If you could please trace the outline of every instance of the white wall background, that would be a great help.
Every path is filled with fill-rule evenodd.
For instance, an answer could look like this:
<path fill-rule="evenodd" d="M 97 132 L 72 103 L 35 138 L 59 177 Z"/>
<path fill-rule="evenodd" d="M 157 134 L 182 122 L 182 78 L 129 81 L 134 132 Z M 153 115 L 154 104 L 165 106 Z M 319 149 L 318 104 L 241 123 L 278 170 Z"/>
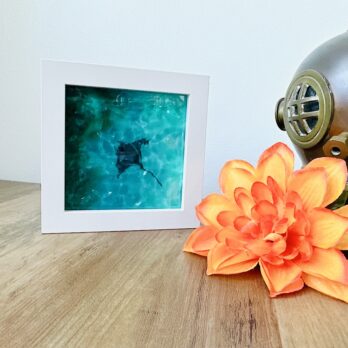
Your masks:
<path fill-rule="evenodd" d="M 0 179 L 40 182 L 40 59 L 53 59 L 170 71 L 207 74 L 211 76 L 205 174 L 205 193 L 217 190 L 217 177 L 222 164 L 229 159 L 240 158 L 255 162 L 262 149 L 277 141 L 289 142 L 286 135 L 278 130 L 273 117 L 275 103 L 284 93 L 297 67 L 309 52 L 324 41 L 348 29 L 348 2 L 344 0 L 293 0 L 289 1 L 269 0 L 146 0 L 101 0 L 95 1 L 71 0 L 0 0 Z"/>

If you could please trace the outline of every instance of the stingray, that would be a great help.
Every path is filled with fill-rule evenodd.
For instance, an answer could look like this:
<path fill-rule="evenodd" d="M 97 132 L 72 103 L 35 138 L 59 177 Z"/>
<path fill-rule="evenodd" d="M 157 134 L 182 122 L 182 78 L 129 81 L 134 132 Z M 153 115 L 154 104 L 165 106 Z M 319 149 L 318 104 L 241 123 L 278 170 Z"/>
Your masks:
<path fill-rule="evenodd" d="M 119 142 L 118 147 L 115 146 L 116 164 L 116 168 L 118 169 L 118 173 L 117 177 L 119 178 L 129 167 L 133 166 L 137 166 L 143 171 L 150 174 L 162 188 L 162 184 L 153 172 L 149 170 L 144 168 L 142 161 L 142 154 L 141 150 L 143 145 L 148 145 L 150 140 L 142 138 L 131 143 Z"/>

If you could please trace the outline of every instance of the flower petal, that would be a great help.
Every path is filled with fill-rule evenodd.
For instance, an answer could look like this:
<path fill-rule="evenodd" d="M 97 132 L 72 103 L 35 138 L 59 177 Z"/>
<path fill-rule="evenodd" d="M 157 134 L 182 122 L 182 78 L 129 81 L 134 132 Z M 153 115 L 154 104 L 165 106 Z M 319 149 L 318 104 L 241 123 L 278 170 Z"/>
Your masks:
<path fill-rule="evenodd" d="M 348 250 L 348 232 L 345 232 L 341 239 L 339 241 L 336 246 L 337 249 L 344 250 Z"/>
<path fill-rule="evenodd" d="M 240 251 L 230 257 L 226 258 L 225 256 L 226 251 L 225 248 L 227 247 L 220 244 L 213 249 L 209 252 L 208 257 L 208 266 L 207 273 L 208 275 L 215 274 L 235 274 L 245 272 L 255 267 L 258 262 L 258 258 L 254 255 L 246 251 Z M 224 255 L 222 258 L 221 255 Z"/>
<path fill-rule="evenodd" d="M 299 236 L 307 236 L 310 232 L 310 223 L 307 216 L 304 212 L 299 210 L 294 213 L 295 220 L 288 228 L 288 233 L 289 231 L 288 238 L 293 236 L 296 238 Z"/>
<path fill-rule="evenodd" d="M 348 250 L 348 231 L 346 231 L 341 238 L 335 247 L 341 250 Z M 334 210 L 335 213 L 345 217 L 348 217 L 348 205 L 346 205 L 336 210 Z"/>
<path fill-rule="evenodd" d="M 218 223 L 217 218 L 218 214 L 222 211 L 233 211 L 236 206 L 229 200 L 225 196 L 217 194 L 211 194 L 201 201 L 201 202 L 196 208 L 196 213 L 198 218 L 202 223 L 204 225 L 211 225 L 217 228 L 221 228 L 221 225 Z"/>
<path fill-rule="evenodd" d="M 335 249 L 327 249 L 313 248 L 312 256 L 309 261 L 301 263 L 297 263 L 304 273 L 309 274 L 342 283 L 348 284 L 348 262 L 343 254 L 339 251 Z"/>
<path fill-rule="evenodd" d="M 300 262 L 307 262 L 311 259 L 313 252 L 314 247 L 311 244 L 311 243 L 306 240 L 304 240 L 300 243 L 299 247 L 299 251 L 300 257 L 298 258 L 302 261 Z"/>
<path fill-rule="evenodd" d="M 296 210 L 301 210 L 302 208 L 303 207 L 301 198 L 297 192 L 291 191 L 287 193 L 286 200 L 287 204 L 293 204 Z"/>
<path fill-rule="evenodd" d="M 189 252 L 204 256 L 207 256 L 209 250 L 214 247 L 217 243 L 214 235 L 218 232 L 215 228 L 207 226 L 202 226 L 197 228 L 191 233 L 186 242 L 184 246 L 183 251 Z"/>
<path fill-rule="evenodd" d="M 328 209 L 322 208 L 317 208 L 308 212 L 308 216 L 310 223 L 310 238 L 313 245 L 322 248 L 326 249 L 330 248 L 335 247 L 344 234 L 348 227 L 348 218 L 343 217 Z"/>
<path fill-rule="evenodd" d="M 278 214 L 277 208 L 271 203 L 268 201 L 261 201 L 255 205 L 252 209 L 252 216 L 257 220 L 264 216 L 275 216 L 275 218 Z"/>
<path fill-rule="evenodd" d="M 258 263 L 258 257 L 249 252 L 245 250 L 242 250 L 236 254 L 231 258 L 230 258 L 223 262 L 220 266 L 222 268 L 230 266 L 235 265 L 249 261 L 253 261 L 257 260 Z"/>
<path fill-rule="evenodd" d="M 273 202 L 275 203 L 280 200 L 282 201 L 284 198 L 284 192 L 276 181 L 270 176 L 267 179 L 267 185 L 270 190 L 271 190 L 272 194 Z"/>
<path fill-rule="evenodd" d="M 274 231 L 278 234 L 285 234 L 287 232 L 289 223 L 289 219 L 285 217 L 277 221 L 274 227 Z"/>
<path fill-rule="evenodd" d="M 343 206 L 338 209 L 334 210 L 335 213 L 345 217 L 348 217 L 348 205 L 344 205 L 346 206 Z"/>
<path fill-rule="evenodd" d="M 336 200 L 340 195 L 343 191 L 345 187 L 347 179 L 347 169 L 346 162 L 342 159 L 327 157 L 323 157 L 321 158 L 317 158 L 308 163 L 305 168 L 324 168 L 327 174 L 327 190 L 322 206 L 325 207 Z"/>
<path fill-rule="evenodd" d="M 245 216 L 238 216 L 234 221 L 234 226 L 236 230 L 241 231 L 243 227 L 252 221 L 251 219 Z"/>
<path fill-rule="evenodd" d="M 260 231 L 259 227 L 257 223 L 253 221 L 250 221 L 250 222 L 246 224 L 242 227 L 240 231 L 241 233 L 249 238 L 249 240 L 259 236 L 260 232 Z"/>
<path fill-rule="evenodd" d="M 261 258 L 265 261 L 274 265 L 280 265 L 284 264 L 284 259 L 277 256 L 278 255 L 274 255 L 268 254 L 270 255 L 265 255 Z"/>
<path fill-rule="evenodd" d="M 303 288 L 304 284 L 303 280 L 299 277 L 287 286 L 281 291 L 280 292 L 270 291 L 270 297 L 275 297 L 279 295 L 284 294 L 295 292 L 300 290 Z"/>
<path fill-rule="evenodd" d="M 264 215 L 259 218 L 259 227 L 261 234 L 262 238 L 263 237 L 267 235 L 273 231 L 274 227 L 275 220 L 274 216 L 268 215 Z"/>
<path fill-rule="evenodd" d="M 241 273 L 246 272 L 256 267 L 258 263 L 258 259 L 253 259 L 251 260 L 232 265 L 220 268 L 215 270 L 210 268 L 207 269 L 207 275 L 218 274 L 222 274 L 226 275 L 237 274 Z"/>
<path fill-rule="evenodd" d="M 242 160 L 231 160 L 227 162 L 226 162 L 224 166 L 225 169 L 231 169 L 235 168 L 244 169 L 248 171 L 253 174 L 255 174 L 255 169 L 249 162 Z"/>
<path fill-rule="evenodd" d="M 250 192 L 250 190 L 245 189 L 247 188 L 241 187 L 237 187 L 234 192 L 234 197 L 237 201 L 237 199 L 240 194 L 244 194 L 251 197 Z"/>
<path fill-rule="evenodd" d="M 249 236 L 245 234 L 241 234 L 240 232 L 235 230 L 233 226 L 229 226 L 220 230 L 215 236 L 217 242 L 221 243 L 225 243 L 225 244 L 233 249 L 239 249 L 243 247 L 250 240 Z"/>
<path fill-rule="evenodd" d="M 215 245 L 215 247 L 210 250 L 208 254 L 208 270 L 217 270 L 223 262 L 231 258 L 235 255 L 241 251 L 234 249 L 233 249 L 229 247 L 223 242 Z M 214 272 L 212 273 L 207 273 L 209 274 L 213 274 Z"/>
<path fill-rule="evenodd" d="M 250 217 L 251 215 L 251 211 L 255 204 L 254 200 L 247 195 L 243 193 L 240 193 L 236 198 L 236 202 L 239 207 L 245 216 Z"/>
<path fill-rule="evenodd" d="M 307 274 L 303 274 L 302 277 L 306 285 L 320 292 L 348 303 L 348 286 L 341 283 L 336 282 L 326 279 Z"/>
<path fill-rule="evenodd" d="M 263 239 L 255 239 L 247 244 L 246 247 L 249 250 L 254 254 L 260 256 L 267 255 L 272 249 L 272 242 L 261 240 Z"/>
<path fill-rule="evenodd" d="M 239 212 L 231 211 L 223 211 L 219 213 L 217 217 L 217 221 L 221 226 L 225 227 L 230 226 L 234 226 L 234 222 L 236 218 L 240 215 Z"/>
<path fill-rule="evenodd" d="M 294 166 L 294 153 L 286 144 L 279 142 L 266 149 L 262 154 L 259 159 L 259 164 L 266 158 L 275 153 L 281 156 L 281 157 L 284 161 L 286 168 L 286 172 L 288 176 L 292 173 Z"/>
<path fill-rule="evenodd" d="M 304 209 L 308 209 L 317 207 L 321 207 L 324 200 L 326 194 L 327 180 L 327 176 L 326 171 L 322 168 L 309 168 L 307 169 L 299 170 L 293 173 L 288 182 L 288 192 L 293 191 L 297 193 L 301 197 Z"/>
<path fill-rule="evenodd" d="M 301 269 L 297 265 L 290 261 L 285 261 L 283 265 L 273 265 L 264 261 L 265 260 L 260 260 L 260 265 L 261 273 L 271 293 L 275 293 L 279 294 L 289 286 L 295 282 L 301 275 Z"/>
<path fill-rule="evenodd" d="M 282 253 L 286 250 L 286 241 L 282 238 L 279 240 L 274 242 L 272 248 L 272 254 L 277 255 L 281 254 Z"/>
<path fill-rule="evenodd" d="M 236 188 L 241 187 L 250 190 L 251 186 L 255 180 L 254 168 L 247 162 L 237 160 L 239 161 L 230 161 L 225 164 L 221 171 L 219 179 L 221 189 L 224 194 L 232 200 L 234 200 L 234 192 Z"/>
<path fill-rule="evenodd" d="M 268 177 L 271 177 L 278 183 L 282 190 L 286 190 L 286 182 L 288 177 L 286 165 L 284 161 L 280 155 L 275 153 L 267 157 L 258 164 L 257 169 L 258 176 L 259 180 L 265 183 L 267 182 Z"/>
<path fill-rule="evenodd" d="M 251 190 L 251 194 L 254 199 L 255 202 L 257 203 L 263 200 L 269 201 L 269 202 L 273 203 L 273 199 L 271 190 L 269 188 L 265 183 L 261 182 L 256 182 L 252 185 Z"/>
<path fill-rule="evenodd" d="M 282 294 L 289 294 L 289 293 L 301 290 L 303 288 L 304 284 L 303 280 L 300 278 L 295 279 L 292 283 L 285 287 L 282 291 L 278 292 L 272 291 L 270 293 L 271 297 L 275 297 Z"/>

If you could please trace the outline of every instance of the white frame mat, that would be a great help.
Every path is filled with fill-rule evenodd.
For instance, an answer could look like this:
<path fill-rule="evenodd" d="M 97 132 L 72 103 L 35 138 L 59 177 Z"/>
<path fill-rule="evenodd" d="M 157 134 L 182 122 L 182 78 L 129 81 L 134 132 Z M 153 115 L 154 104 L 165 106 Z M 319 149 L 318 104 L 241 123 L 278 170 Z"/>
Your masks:
<path fill-rule="evenodd" d="M 42 152 L 41 157 L 42 161 L 41 176 L 42 186 L 41 203 L 42 233 L 49 233 L 113 231 L 190 228 L 199 224 L 195 214 L 195 205 L 199 203 L 202 197 L 205 144 L 209 78 L 205 76 L 121 68 L 75 63 L 48 61 L 42 61 Z M 76 85 L 185 94 L 188 95 L 187 118 L 186 125 L 182 207 L 178 209 L 150 209 L 65 211 L 64 206 L 65 128 L 65 85 Z"/>

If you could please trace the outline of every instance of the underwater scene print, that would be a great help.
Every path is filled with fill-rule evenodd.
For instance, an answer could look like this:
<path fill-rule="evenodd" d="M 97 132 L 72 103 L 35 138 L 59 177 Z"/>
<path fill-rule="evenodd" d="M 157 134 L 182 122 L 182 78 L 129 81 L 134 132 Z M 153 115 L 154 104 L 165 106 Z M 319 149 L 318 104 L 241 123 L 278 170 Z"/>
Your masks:
<path fill-rule="evenodd" d="M 186 120 L 188 96 L 179 94 L 69 85 L 65 86 L 65 210 L 111 210 L 134 209 L 181 209 L 182 199 Z"/>

